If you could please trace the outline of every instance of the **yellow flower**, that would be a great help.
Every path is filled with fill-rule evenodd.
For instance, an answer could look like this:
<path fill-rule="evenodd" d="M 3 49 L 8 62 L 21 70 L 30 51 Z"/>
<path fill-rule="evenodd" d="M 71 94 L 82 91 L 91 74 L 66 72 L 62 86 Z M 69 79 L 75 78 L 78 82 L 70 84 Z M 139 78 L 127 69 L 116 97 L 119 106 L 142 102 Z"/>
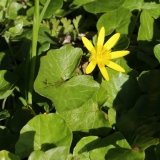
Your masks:
<path fill-rule="evenodd" d="M 104 45 L 105 31 L 104 27 L 103 26 L 100 30 L 98 37 L 97 43 L 94 47 L 90 41 L 85 37 L 82 37 L 82 40 L 85 46 L 91 54 L 89 60 L 90 63 L 89 64 L 86 69 L 86 74 L 88 74 L 92 72 L 96 66 L 97 64 L 104 78 L 108 81 L 109 81 L 109 77 L 106 69 L 105 66 L 107 66 L 111 68 L 120 72 L 125 72 L 125 71 L 122 67 L 115 63 L 109 60 L 121 57 L 126 55 L 129 54 L 129 51 L 125 50 L 119 51 L 113 51 L 112 53 L 111 49 L 114 47 L 118 40 L 120 36 L 120 34 L 118 33 L 114 34 Z"/>

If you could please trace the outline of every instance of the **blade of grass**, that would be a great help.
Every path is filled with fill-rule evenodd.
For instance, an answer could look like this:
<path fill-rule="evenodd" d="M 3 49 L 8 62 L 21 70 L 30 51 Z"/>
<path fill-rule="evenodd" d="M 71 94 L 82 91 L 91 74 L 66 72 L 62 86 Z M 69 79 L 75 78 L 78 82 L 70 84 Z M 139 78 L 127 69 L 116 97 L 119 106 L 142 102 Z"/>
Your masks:
<path fill-rule="evenodd" d="M 37 48 L 38 33 L 39 29 L 39 0 L 35 0 L 34 14 L 33 21 L 33 25 L 32 38 L 32 42 L 30 56 L 29 60 L 30 66 L 29 80 L 28 95 L 28 104 L 31 108 L 32 104 L 32 99 L 33 89 L 33 85 L 35 77 L 35 70 L 36 64 Z"/>

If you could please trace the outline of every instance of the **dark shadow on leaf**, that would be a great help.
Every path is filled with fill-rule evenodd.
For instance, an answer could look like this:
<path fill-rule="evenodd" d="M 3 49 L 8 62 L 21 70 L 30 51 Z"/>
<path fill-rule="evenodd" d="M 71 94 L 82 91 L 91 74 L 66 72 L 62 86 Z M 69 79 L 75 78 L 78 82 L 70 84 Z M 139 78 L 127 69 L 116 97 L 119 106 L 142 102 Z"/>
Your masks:
<path fill-rule="evenodd" d="M 16 144 L 16 148 L 15 151 L 16 155 L 17 155 L 22 159 L 29 156 L 32 151 L 33 153 L 34 149 L 34 143 L 35 131 L 26 131 L 28 132 L 21 133 L 18 141 Z"/>
<path fill-rule="evenodd" d="M 45 152 L 46 151 L 56 147 L 57 146 L 52 143 L 45 143 L 41 145 L 41 150 Z"/>

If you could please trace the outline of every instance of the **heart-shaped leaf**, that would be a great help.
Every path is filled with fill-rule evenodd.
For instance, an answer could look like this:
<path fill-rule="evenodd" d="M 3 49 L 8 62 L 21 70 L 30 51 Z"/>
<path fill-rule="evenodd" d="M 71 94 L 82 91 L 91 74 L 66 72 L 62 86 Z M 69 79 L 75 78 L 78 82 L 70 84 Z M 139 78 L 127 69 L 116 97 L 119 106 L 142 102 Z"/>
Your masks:
<path fill-rule="evenodd" d="M 20 156 L 22 158 L 29 156 L 30 153 L 35 150 L 41 150 L 46 151 L 53 148 L 57 146 L 65 146 L 68 148 L 70 147 L 72 138 L 72 134 L 70 130 L 62 117 L 56 114 L 47 114 L 49 115 L 43 114 L 45 115 L 39 115 L 30 120 L 22 129 L 20 133 L 20 136 L 18 141 L 16 144 L 16 151 L 15 149 L 16 154 Z"/>

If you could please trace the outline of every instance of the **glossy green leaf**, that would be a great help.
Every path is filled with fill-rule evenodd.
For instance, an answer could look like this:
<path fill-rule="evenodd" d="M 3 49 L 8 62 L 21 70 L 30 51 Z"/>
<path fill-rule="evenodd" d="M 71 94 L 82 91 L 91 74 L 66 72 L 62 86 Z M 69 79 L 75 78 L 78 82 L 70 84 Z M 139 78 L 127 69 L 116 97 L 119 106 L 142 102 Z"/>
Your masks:
<path fill-rule="evenodd" d="M 65 160 L 68 154 L 68 148 L 64 146 L 60 147 L 57 147 L 49 150 L 45 152 L 46 155 L 48 160 L 50 159 L 51 160 Z"/>
<path fill-rule="evenodd" d="M 29 154 L 33 151 L 37 150 L 41 150 L 46 151 L 53 148 L 57 146 L 65 146 L 69 148 L 71 144 L 72 136 L 72 134 L 70 130 L 67 126 L 64 120 L 59 115 L 53 114 L 45 114 L 43 115 L 39 115 L 30 120 L 22 129 L 20 133 L 20 136 L 18 141 L 16 144 L 16 151 L 15 149 L 16 154 L 20 156 L 22 158 L 29 156 Z"/>
<path fill-rule="evenodd" d="M 49 150 L 45 152 L 39 150 L 32 152 L 28 159 L 29 160 L 65 160 L 68 154 L 68 148 L 67 148 L 63 146 L 64 147 L 57 147 Z"/>
<path fill-rule="evenodd" d="M 0 153 L 0 159 L 3 160 L 20 160 L 20 158 L 12 153 L 8 151 L 4 150 L 1 150 Z"/>
<path fill-rule="evenodd" d="M 53 15 L 54 15 L 55 12 L 62 7 L 63 3 L 63 0 L 50 0 L 50 2 L 47 9 L 43 18 L 49 18 Z M 46 0 L 40 0 L 40 2 L 44 5 L 46 2 Z"/>
<path fill-rule="evenodd" d="M 132 11 L 136 10 L 140 12 L 142 10 L 146 10 L 150 13 L 153 18 L 157 19 L 159 17 L 160 13 L 160 4 L 158 4 L 154 2 L 150 3 L 144 2 L 144 0 L 136 0 L 128 1 L 126 0 L 123 5 L 123 7 L 127 8 Z"/>
<path fill-rule="evenodd" d="M 131 21 L 131 14 L 130 10 L 125 8 L 119 7 L 118 9 L 113 11 L 107 12 L 100 17 L 97 23 L 97 26 L 98 30 L 103 26 L 104 26 L 106 31 L 106 35 L 109 35 L 110 34 L 115 30 L 120 33 L 127 34 L 129 33 L 129 25 Z"/>
<path fill-rule="evenodd" d="M 96 145 L 101 139 L 95 136 L 88 136 L 90 137 L 85 137 L 80 140 L 77 144 L 74 149 L 73 155 L 77 157 L 75 158 L 82 158 L 84 160 L 90 160 L 90 156 L 89 152 L 94 149 Z"/>
<path fill-rule="evenodd" d="M 131 1 L 125 0 L 125 3 L 124 1 L 123 7 L 130 9 L 131 11 L 136 10 L 141 10 L 142 7 L 144 3 L 144 0 L 133 0 Z"/>
<path fill-rule="evenodd" d="M 160 64 L 160 44 L 157 44 L 154 48 L 154 54 L 157 59 L 159 62 Z"/>
<path fill-rule="evenodd" d="M 151 3 L 144 3 L 144 5 L 142 7 L 143 10 L 147 10 L 153 18 L 157 19 L 160 15 L 160 4 L 154 3 L 155 2 Z"/>
<path fill-rule="evenodd" d="M 3 70 L 1 70 L 0 73 L 0 85 L 1 83 L 0 90 L 0 99 L 6 98 L 7 97 L 12 93 L 13 89 L 14 86 L 18 79 L 18 76 L 15 74 L 11 72 Z"/>
<path fill-rule="evenodd" d="M 47 157 L 44 152 L 40 150 L 35 150 L 37 151 L 33 151 L 28 158 L 28 160 L 45 160 L 43 159 L 47 160 Z"/>
<path fill-rule="evenodd" d="M 47 55 L 41 59 L 41 64 L 40 68 L 39 73 L 35 82 L 35 90 L 40 94 L 52 100 L 58 112 L 67 111 L 65 110 L 77 108 L 81 106 L 92 97 L 95 91 L 99 88 L 99 84 L 97 83 L 89 76 L 82 75 L 82 76 L 71 77 L 79 63 L 82 54 L 81 50 L 77 48 L 75 49 L 69 45 L 67 45 L 57 50 L 53 50 L 49 51 Z M 67 81 L 64 80 L 70 79 L 69 78 L 71 78 L 71 79 Z"/>
<path fill-rule="evenodd" d="M 73 0 L 73 3 L 71 4 L 78 5 L 82 5 L 92 2 L 92 0 Z"/>
<path fill-rule="evenodd" d="M 38 82 L 36 83 L 35 84 L 36 87 L 37 83 L 41 83 L 38 88 L 42 88 L 42 83 L 46 88 L 46 85 L 55 85 L 52 83 L 56 82 L 56 83 L 64 81 L 70 78 L 72 78 L 71 77 L 79 63 L 82 55 L 82 50 L 78 48 L 73 48 L 73 47 L 69 45 L 65 45 L 59 49 L 51 50 L 47 53 L 47 55 L 41 58 L 41 64 L 39 73 L 37 79 Z"/>
<path fill-rule="evenodd" d="M 110 79 L 109 82 L 108 82 L 104 80 L 102 82 L 104 83 L 102 84 L 106 89 L 107 87 L 108 93 L 108 97 L 109 97 L 106 103 L 104 104 L 108 107 L 112 107 L 114 106 L 118 111 L 122 111 L 133 107 L 137 100 L 141 94 L 139 87 L 135 81 L 132 77 L 127 75 L 120 72 L 115 71 L 111 69 L 107 68 L 107 70 L 109 74 Z M 132 89 L 132 93 L 131 91 Z"/>
<path fill-rule="evenodd" d="M 100 0 L 95 0 L 91 2 L 84 5 L 84 9 L 89 12 L 94 13 L 99 13 L 104 12 L 113 11 L 117 9 L 122 6 L 125 0 L 116 0 L 108 1 L 104 0 L 98 1 Z"/>
<path fill-rule="evenodd" d="M 137 40 L 138 38 L 138 43 L 140 48 L 143 49 L 144 52 L 148 54 L 153 54 L 153 48 L 154 42 L 156 45 L 156 39 L 159 39 L 159 34 L 155 35 L 154 33 L 159 31 L 158 27 L 155 22 L 151 15 L 150 14 L 147 10 L 143 10 L 140 16 L 140 24 L 141 22 L 139 29 L 138 36 Z"/>
<path fill-rule="evenodd" d="M 130 149 L 131 148 L 128 143 L 124 138 L 121 133 L 117 132 L 115 133 L 114 133 L 110 135 L 105 138 L 100 140 L 94 147 L 94 148 L 90 153 L 91 160 L 92 159 L 98 159 L 98 158 L 102 160 L 105 160 L 106 159 L 105 156 L 110 149 L 119 147 L 126 148 Z"/>
<path fill-rule="evenodd" d="M 111 126 L 107 118 L 107 114 L 104 112 L 100 110 L 99 111 L 98 103 L 92 100 L 90 100 L 81 107 L 73 110 L 70 110 L 63 112 L 60 113 L 65 119 L 67 123 L 72 131 L 78 131 L 89 132 L 93 135 L 107 135 L 110 130 L 111 130 Z"/>
<path fill-rule="evenodd" d="M 109 122 L 112 126 L 116 124 L 116 110 L 112 108 L 109 108 L 108 112 L 108 116 Z"/>
<path fill-rule="evenodd" d="M 159 81 L 160 77 L 160 71 L 158 70 L 152 70 L 150 71 L 145 71 L 141 73 L 138 79 L 138 83 L 142 91 L 149 94 L 160 91 L 160 85 Z"/>
<path fill-rule="evenodd" d="M 120 147 L 125 148 L 131 149 L 128 143 L 121 134 L 117 132 L 117 133 L 112 134 L 103 139 L 99 138 L 95 136 L 91 136 L 82 138 L 77 144 L 74 149 L 73 155 L 77 157 L 83 157 L 84 160 L 92 160 L 96 159 L 105 160 L 105 156 L 108 151 L 112 148 Z"/>

